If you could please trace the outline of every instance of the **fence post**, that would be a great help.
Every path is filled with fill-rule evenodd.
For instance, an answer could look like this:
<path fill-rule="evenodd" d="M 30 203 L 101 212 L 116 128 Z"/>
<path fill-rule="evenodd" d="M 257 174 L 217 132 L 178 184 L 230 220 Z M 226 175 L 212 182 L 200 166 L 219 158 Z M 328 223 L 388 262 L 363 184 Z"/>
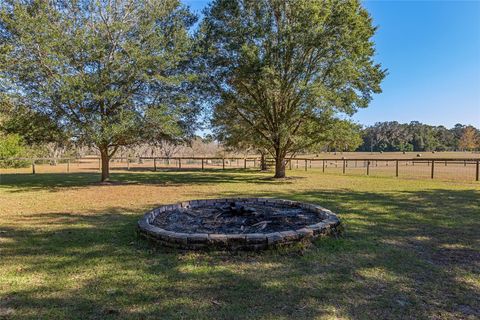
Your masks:
<path fill-rule="evenodd" d="M 252 160 L 254 161 L 254 167 L 256 167 L 256 159 Z"/>
<path fill-rule="evenodd" d="M 435 178 L 434 177 L 434 165 L 435 161 L 433 160 L 432 159 L 431 172 L 431 179 Z"/>
<path fill-rule="evenodd" d="M 368 176 L 369 174 L 370 160 L 367 160 L 367 171 L 366 172 Z"/>
<path fill-rule="evenodd" d="M 225 167 L 225 160 L 226 159 L 222 158 L 222 168 L 224 171 Z"/>
<path fill-rule="evenodd" d="M 129 162 L 130 164 L 128 156 L 126 159 L 127 163 L 127 171 L 129 171 L 130 167 Z"/>
<path fill-rule="evenodd" d="M 298 170 L 298 160 L 296 160 L 296 167 Z"/>
<path fill-rule="evenodd" d="M 325 160 L 322 160 L 323 164 L 322 162 L 322 171 L 324 174 L 325 170 Z"/>
<path fill-rule="evenodd" d="M 181 168 L 181 158 L 178 158 L 178 166 L 180 170 Z"/>
<path fill-rule="evenodd" d="M 399 175 L 399 162 L 400 161 L 396 160 L 396 177 L 400 176 Z"/>
<path fill-rule="evenodd" d="M 154 171 L 156 172 L 157 171 L 156 158 L 155 156 L 154 158 Z"/>
<path fill-rule="evenodd" d="M 305 160 L 305 171 L 307 171 L 307 160 Z"/>
<path fill-rule="evenodd" d="M 309 160 L 309 167 L 312 168 L 312 160 Z"/>
<path fill-rule="evenodd" d="M 244 169 L 248 168 L 247 167 L 247 160 L 248 159 L 244 158 Z"/>
<path fill-rule="evenodd" d="M 201 169 L 203 172 L 204 168 L 204 160 L 202 157 L 201 162 Z"/>
<path fill-rule="evenodd" d="M 343 163 L 343 174 L 345 174 L 346 166 L 346 161 L 344 158 Z"/>
<path fill-rule="evenodd" d="M 478 159 L 476 162 L 476 181 L 479 181 L 480 171 L 480 162 Z"/>
<path fill-rule="evenodd" d="M 35 174 L 36 173 L 35 164 L 35 159 L 32 159 L 32 174 Z"/>
<path fill-rule="evenodd" d="M 67 173 L 69 173 L 69 172 L 70 168 L 69 170 L 70 166 L 70 159 L 67 159 Z"/>

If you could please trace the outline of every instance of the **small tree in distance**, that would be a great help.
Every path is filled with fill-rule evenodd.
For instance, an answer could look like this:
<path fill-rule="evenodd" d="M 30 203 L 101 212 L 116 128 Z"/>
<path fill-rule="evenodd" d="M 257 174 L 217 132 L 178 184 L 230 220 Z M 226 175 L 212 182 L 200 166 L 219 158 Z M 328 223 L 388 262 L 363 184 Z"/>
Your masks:
<path fill-rule="evenodd" d="M 355 123 L 353 123 L 347 120 L 339 120 L 334 120 L 330 126 L 330 129 L 326 133 L 325 137 L 325 141 L 320 143 L 320 145 L 326 145 L 329 151 L 338 151 L 343 152 L 350 151 L 354 151 L 362 144 L 363 140 L 361 134 L 361 126 Z"/>
<path fill-rule="evenodd" d="M 243 128 L 245 140 L 250 141 L 252 133 L 275 159 L 275 178 L 285 177 L 285 158 L 301 150 L 305 150 L 318 143 L 325 127 L 337 113 L 352 114 L 359 108 L 367 107 L 372 95 L 381 91 L 379 84 L 386 74 L 380 65 L 373 63 L 374 45 L 371 39 L 375 31 L 370 16 L 357 0 L 342 1 L 334 0 L 325 1 L 295 0 L 278 1 L 216 0 L 207 9 L 200 30 L 200 35 L 204 50 L 203 63 L 207 75 L 205 84 L 212 96 L 210 100 L 219 127 L 224 130 Z"/>
<path fill-rule="evenodd" d="M 471 151 L 475 150 L 479 145 L 480 141 L 476 131 L 474 127 L 470 126 L 466 126 L 463 132 L 459 141 L 459 146 L 460 150 L 464 150 Z"/>
<path fill-rule="evenodd" d="M 119 148 L 144 141 L 151 135 L 165 137 L 171 133 L 178 134 L 179 129 L 189 131 L 193 128 L 191 124 L 196 109 L 189 98 L 189 85 L 192 79 L 191 63 L 192 59 L 192 40 L 187 30 L 196 20 L 178 0 L 60 1 L 12 1 L 0 1 L 0 90 L 16 101 L 42 115 L 58 121 L 62 127 L 68 127 L 77 142 L 95 146 L 99 150 L 102 161 L 101 181 L 109 180 L 109 161 Z"/>

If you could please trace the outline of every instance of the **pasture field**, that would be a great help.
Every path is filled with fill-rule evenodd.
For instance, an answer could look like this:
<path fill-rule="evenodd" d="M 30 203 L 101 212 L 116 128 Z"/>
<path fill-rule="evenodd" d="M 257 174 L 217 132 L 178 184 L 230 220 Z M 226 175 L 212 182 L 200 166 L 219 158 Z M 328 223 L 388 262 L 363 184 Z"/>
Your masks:
<path fill-rule="evenodd" d="M 114 171 L 111 184 L 98 184 L 98 173 L 1 174 L 0 179 L 0 319 L 468 319 L 477 319 L 480 315 L 480 184 L 476 182 L 398 179 L 387 177 L 324 174 L 314 171 L 292 170 L 290 179 L 278 181 L 270 179 L 271 173 L 232 170 L 138 172 Z M 344 236 L 338 239 L 321 239 L 306 247 L 257 253 L 180 252 L 154 247 L 136 236 L 136 222 L 145 211 L 157 205 L 192 199 L 233 196 L 276 197 L 320 204 L 336 212 L 346 227 Z"/>
<path fill-rule="evenodd" d="M 356 158 L 363 159 L 373 158 L 388 159 L 408 159 L 417 158 L 417 155 L 420 155 L 419 159 L 424 158 L 480 158 L 480 152 L 462 151 L 451 151 L 439 152 L 417 151 L 415 152 L 344 152 L 324 152 L 307 154 L 297 156 L 300 157 L 313 158 L 315 157 L 333 159 L 340 159 L 343 157 L 350 159 Z"/>
<path fill-rule="evenodd" d="M 287 170 L 315 170 L 324 173 L 343 173 L 343 162 L 345 158 L 345 173 L 351 175 L 366 175 L 368 166 L 368 175 L 377 176 L 395 177 L 397 173 L 396 166 L 396 160 L 398 160 L 398 177 L 412 179 L 431 179 L 431 160 L 424 159 L 439 159 L 435 162 L 434 179 L 469 181 L 475 181 L 477 173 L 476 159 L 480 160 L 480 154 L 469 152 L 448 152 L 422 153 L 420 157 L 416 157 L 417 152 L 402 153 L 398 152 L 373 153 L 365 152 L 346 152 L 344 153 L 324 153 L 301 155 L 293 159 L 287 166 Z M 131 158 L 129 162 L 124 158 L 115 158 L 109 164 L 112 171 L 153 171 L 155 167 L 159 169 L 201 169 L 203 160 L 197 159 L 184 159 L 180 160 L 176 159 L 167 160 L 163 159 L 145 159 Z M 36 160 L 35 171 L 39 173 L 70 173 L 74 172 L 91 173 L 100 171 L 100 163 L 97 157 L 92 156 L 70 161 L 62 160 L 55 165 L 51 165 L 48 160 Z M 228 169 L 259 168 L 261 162 L 252 158 L 245 162 L 240 155 L 235 155 L 236 159 L 226 157 L 224 162 L 220 159 L 205 159 L 203 163 L 204 169 L 218 169 L 224 167 Z M 21 173 L 32 173 L 32 166 L 23 168 L 5 169 L 0 168 L 0 174 Z M 445 159 L 457 159 L 454 161 L 442 161 Z M 311 159 L 305 162 L 305 158 Z M 369 165 L 367 159 L 371 160 Z"/>

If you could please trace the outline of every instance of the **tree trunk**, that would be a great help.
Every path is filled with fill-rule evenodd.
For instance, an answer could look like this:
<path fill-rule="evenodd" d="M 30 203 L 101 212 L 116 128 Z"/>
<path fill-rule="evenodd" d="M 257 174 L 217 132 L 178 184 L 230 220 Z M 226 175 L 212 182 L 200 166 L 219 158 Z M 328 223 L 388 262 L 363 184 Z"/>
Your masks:
<path fill-rule="evenodd" d="M 286 174 L 286 172 L 285 167 L 286 169 L 285 161 L 284 157 L 277 155 L 275 160 L 275 174 L 274 178 L 285 178 Z"/>
<path fill-rule="evenodd" d="M 109 170 L 109 166 L 110 158 L 108 152 L 108 147 L 102 147 L 101 149 L 100 147 L 101 161 L 101 182 L 104 182 L 109 180 L 109 174 L 110 174 Z"/>
<path fill-rule="evenodd" d="M 265 155 L 266 154 L 262 152 L 261 155 L 261 171 L 267 171 L 267 165 Z"/>

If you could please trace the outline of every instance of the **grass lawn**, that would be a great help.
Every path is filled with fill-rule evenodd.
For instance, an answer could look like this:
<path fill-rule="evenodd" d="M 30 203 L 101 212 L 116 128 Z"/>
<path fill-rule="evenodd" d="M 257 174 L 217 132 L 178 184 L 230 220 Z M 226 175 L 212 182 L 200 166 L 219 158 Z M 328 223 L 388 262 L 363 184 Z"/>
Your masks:
<path fill-rule="evenodd" d="M 98 174 L 0 175 L 0 319 L 149 319 L 462 319 L 478 319 L 480 313 L 480 183 L 473 183 L 323 174 L 299 171 L 287 172 L 297 178 L 284 181 L 267 180 L 269 174 L 236 171 L 186 172 L 116 172 L 112 177 L 119 184 L 97 185 Z M 233 196 L 277 197 L 320 204 L 337 213 L 346 227 L 345 237 L 338 239 L 322 239 L 307 247 L 294 250 L 256 253 L 184 253 L 153 247 L 136 236 L 136 222 L 143 212 L 157 205 L 191 199 Z"/>

